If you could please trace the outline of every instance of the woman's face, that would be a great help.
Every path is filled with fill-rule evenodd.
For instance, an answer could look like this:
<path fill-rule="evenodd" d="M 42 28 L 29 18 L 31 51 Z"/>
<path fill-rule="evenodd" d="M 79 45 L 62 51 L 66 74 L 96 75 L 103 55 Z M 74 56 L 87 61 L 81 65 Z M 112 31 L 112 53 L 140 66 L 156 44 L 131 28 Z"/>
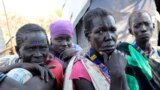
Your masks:
<path fill-rule="evenodd" d="M 27 38 L 26 39 L 22 44 L 20 47 L 18 53 L 19 51 L 19 54 L 23 60 L 23 62 L 34 63 L 44 63 L 44 62 L 46 59 L 49 52 L 49 49 L 46 35 L 44 34 L 46 33 L 40 32 L 35 32 L 37 33 L 32 33 L 28 34 Z"/>
<path fill-rule="evenodd" d="M 108 54 L 112 52 L 116 47 L 117 36 L 116 31 L 116 24 L 114 19 L 113 16 L 109 15 L 108 16 L 101 18 L 103 17 L 97 17 L 92 19 L 92 21 L 91 25 L 92 23 L 91 27 L 92 25 L 91 31 L 88 36 L 89 40 L 90 43 L 92 48 L 98 52 L 104 52 Z"/>
<path fill-rule="evenodd" d="M 52 45 L 51 47 L 53 48 L 55 53 L 60 54 L 61 53 L 68 48 L 71 48 L 72 44 L 72 37 L 68 35 L 60 35 L 58 36 L 57 36 L 51 39 L 51 44 L 52 42 L 51 46 Z"/>

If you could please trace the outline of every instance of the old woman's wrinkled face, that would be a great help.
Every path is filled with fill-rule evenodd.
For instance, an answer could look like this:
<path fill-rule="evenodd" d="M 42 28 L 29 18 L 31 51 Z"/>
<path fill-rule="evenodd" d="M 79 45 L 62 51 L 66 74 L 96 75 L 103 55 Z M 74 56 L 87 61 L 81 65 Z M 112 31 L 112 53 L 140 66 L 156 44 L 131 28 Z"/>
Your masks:
<path fill-rule="evenodd" d="M 19 49 L 19 54 L 20 56 L 23 60 L 23 62 L 34 63 L 44 63 L 44 62 L 46 59 L 49 52 L 49 46 L 47 40 L 46 34 L 43 32 L 35 32 L 37 33 L 32 33 L 28 34 L 28 37 L 27 35 L 26 39 L 22 44 Z"/>
<path fill-rule="evenodd" d="M 104 52 L 108 54 L 112 52 L 116 47 L 117 36 L 116 31 L 116 24 L 114 19 L 113 16 L 109 15 L 105 17 L 100 17 L 96 16 L 98 17 L 92 19 L 92 24 L 91 22 L 92 26 L 91 31 L 88 36 L 89 37 L 89 41 L 91 45 L 91 47 L 97 51 L 98 52 Z"/>

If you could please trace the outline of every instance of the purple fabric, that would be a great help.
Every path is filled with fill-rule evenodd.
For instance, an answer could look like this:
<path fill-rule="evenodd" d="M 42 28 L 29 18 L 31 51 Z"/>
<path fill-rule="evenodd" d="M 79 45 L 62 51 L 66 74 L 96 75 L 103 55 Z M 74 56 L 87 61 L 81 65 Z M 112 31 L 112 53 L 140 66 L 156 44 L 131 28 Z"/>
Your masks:
<path fill-rule="evenodd" d="M 74 32 L 73 25 L 69 22 L 71 21 L 63 20 L 58 20 L 58 21 L 51 23 L 50 28 L 51 37 L 53 38 L 60 35 L 68 35 L 72 37 L 73 37 Z"/>

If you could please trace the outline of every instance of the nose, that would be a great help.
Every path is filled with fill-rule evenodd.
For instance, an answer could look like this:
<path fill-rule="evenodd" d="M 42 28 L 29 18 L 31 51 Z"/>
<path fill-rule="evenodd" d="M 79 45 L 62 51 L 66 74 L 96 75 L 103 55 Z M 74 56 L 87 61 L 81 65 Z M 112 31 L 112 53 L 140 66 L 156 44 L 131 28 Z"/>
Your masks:
<path fill-rule="evenodd" d="M 147 29 L 145 25 L 143 23 L 141 26 L 141 32 L 143 33 L 147 31 Z"/>
<path fill-rule="evenodd" d="M 112 38 L 112 37 L 110 32 L 105 32 L 105 40 L 111 40 Z"/>
<path fill-rule="evenodd" d="M 62 41 L 62 46 L 65 47 L 69 46 L 68 45 L 68 42 L 65 40 Z"/>
<path fill-rule="evenodd" d="M 38 50 L 37 50 L 34 55 L 35 58 L 38 58 L 43 56 L 41 52 Z"/>

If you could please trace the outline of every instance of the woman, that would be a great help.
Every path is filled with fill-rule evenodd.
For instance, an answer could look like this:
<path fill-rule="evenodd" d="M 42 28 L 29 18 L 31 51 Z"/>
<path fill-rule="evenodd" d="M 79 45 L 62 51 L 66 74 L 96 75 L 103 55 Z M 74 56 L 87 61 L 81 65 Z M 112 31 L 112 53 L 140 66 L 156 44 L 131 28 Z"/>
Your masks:
<path fill-rule="evenodd" d="M 34 24 L 26 24 L 23 26 L 17 31 L 16 36 L 16 44 L 17 42 L 16 50 L 19 56 L 19 58 L 15 61 L 13 61 L 12 65 L 9 65 L 5 67 L 0 67 L 0 89 L 3 90 L 15 90 L 13 89 L 22 90 L 51 90 L 55 89 L 57 90 L 61 90 L 63 82 L 63 71 L 62 66 L 59 61 L 60 60 L 55 57 L 51 57 L 49 51 L 49 45 L 46 32 L 45 31 L 41 26 Z M 41 77 L 38 75 L 41 74 Z M 7 75 L 7 76 L 5 75 L 6 73 Z"/>
<path fill-rule="evenodd" d="M 116 32 L 115 21 L 112 15 L 104 10 L 99 8 L 97 8 L 90 11 L 84 16 L 83 20 L 85 31 L 85 35 L 87 38 L 91 46 L 89 50 L 86 54 L 86 57 L 76 57 L 78 56 L 72 57 L 72 58 L 68 65 L 67 69 L 66 69 L 64 85 L 64 90 L 91 90 L 127 90 L 127 84 L 125 78 L 125 68 L 126 64 L 125 57 L 122 53 L 117 50 L 116 49 L 116 45 L 117 37 Z"/>

